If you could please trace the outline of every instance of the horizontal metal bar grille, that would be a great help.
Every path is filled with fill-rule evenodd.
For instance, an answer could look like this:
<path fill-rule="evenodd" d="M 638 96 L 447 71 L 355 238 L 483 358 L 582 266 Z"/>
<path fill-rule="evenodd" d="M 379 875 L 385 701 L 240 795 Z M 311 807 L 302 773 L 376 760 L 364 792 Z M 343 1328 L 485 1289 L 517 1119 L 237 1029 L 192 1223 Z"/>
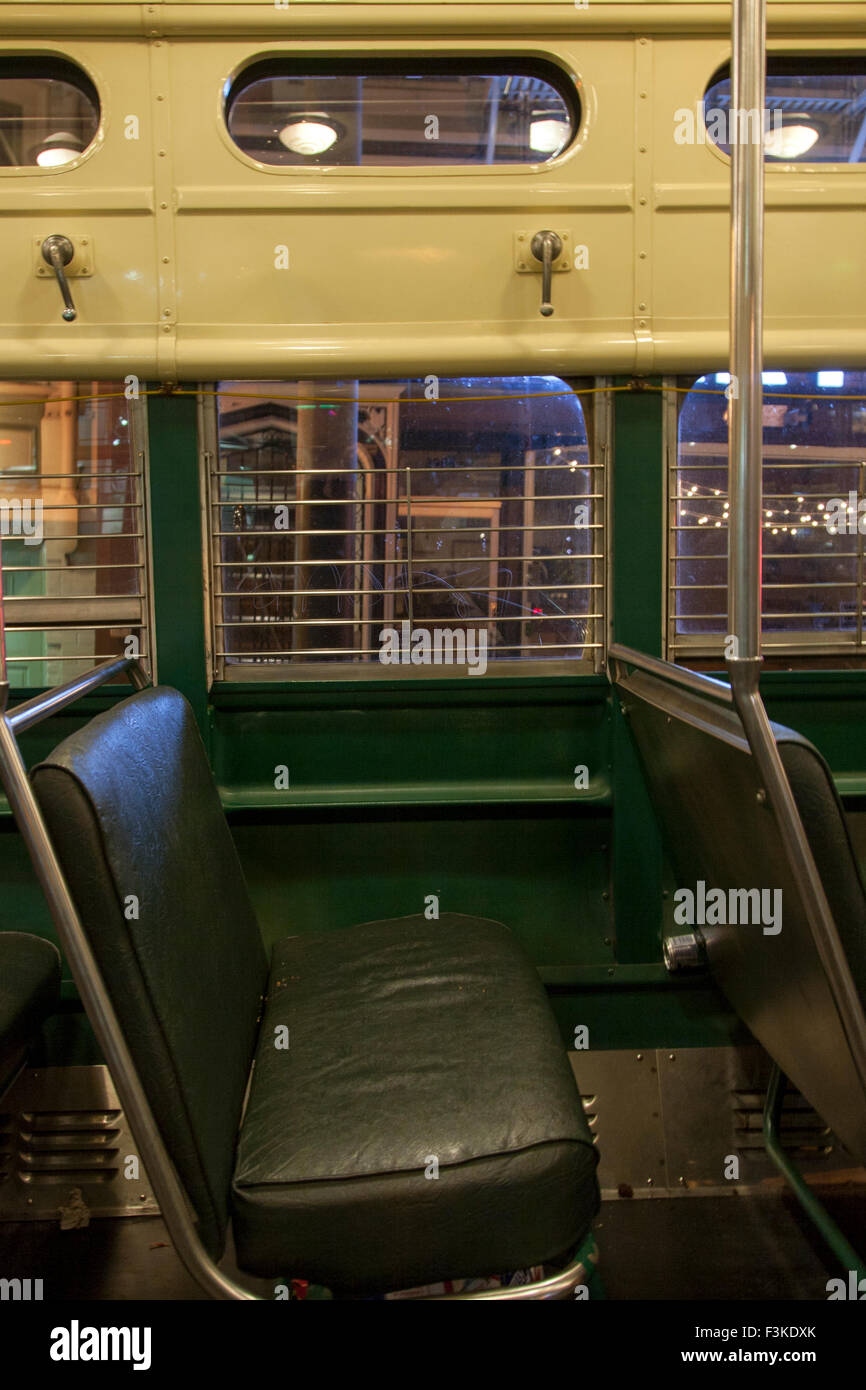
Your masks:
<path fill-rule="evenodd" d="M 330 663 L 399 665 L 472 665 L 483 648 L 484 661 L 592 660 L 602 646 L 604 613 L 604 467 L 591 459 L 581 406 L 556 378 L 524 379 L 527 394 L 491 401 L 488 381 L 439 384 L 449 404 L 437 412 L 428 401 L 403 398 L 372 404 L 351 397 L 351 385 L 316 411 L 275 406 L 285 384 L 268 400 L 268 383 L 258 383 L 256 405 L 250 405 L 249 383 L 220 383 L 219 402 L 205 418 L 207 511 L 214 676 L 223 680 L 233 665 Z M 303 399 L 305 383 L 294 383 L 290 393 Z"/>
<path fill-rule="evenodd" d="M 152 659 L 144 422 L 141 402 L 126 400 L 117 384 L 56 382 L 49 385 L 45 396 L 69 400 L 68 408 L 34 420 L 26 445 L 34 466 L 0 475 L 0 531 L 2 535 L 3 585 L 9 681 L 14 686 L 51 686 L 90 669 L 109 656 L 137 654 Z M 0 383 L 0 408 L 20 390 L 20 383 Z"/>
<path fill-rule="evenodd" d="M 866 439 L 862 446 L 848 444 L 768 443 L 764 444 L 762 524 L 762 639 L 765 646 L 796 653 L 862 650 L 863 646 L 864 550 L 857 499 L 866 498 Z M 680 436 L 668 473 L 668 650 L 671 657 L 720 653 L 727 631 L 728 533 L 727 446 L 716 442 L 683 440 Z"/>

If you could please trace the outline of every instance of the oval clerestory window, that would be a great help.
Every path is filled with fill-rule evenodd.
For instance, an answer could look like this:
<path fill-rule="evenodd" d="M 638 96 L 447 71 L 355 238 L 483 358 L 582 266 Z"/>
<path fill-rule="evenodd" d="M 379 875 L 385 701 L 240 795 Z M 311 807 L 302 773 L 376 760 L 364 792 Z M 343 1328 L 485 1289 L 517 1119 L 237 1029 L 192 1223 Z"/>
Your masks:
<path fill-rule="evenodd" d="M 580 123 L 580 102 L 576 86 L 553 64 L 501 65 L 495 62 L 418 60 L 410 67 L 385 60 L 318 64 L 269 59 L 250 65 L 226 88 L 225 107 L 227 127 L 232 140 L 243 153 L 262 164 L 284 167 L 327 166 L 397 166 L 535 164 L 552 160 L 572 143 Z"/>
<path fill-rule="evenodd" d="M 729 155 L 734 144 L 763 139 L 767 165 L 782 163 L 866 163 L 866 56 L 792 56 L 770 55 L 767 64 L 765 108 L 763 114 L 732 108 L 731 80 L 728 66 L 715 75 L 704 96 L 703 113 L 708 139 Z"/>
<path fill-rule="evenodd" d="M 53 57 L 0 55 L 0 168 L 58 170 L 74 161 L 92 144 L 99 126 L 100 102 L 94 85 L 84 72 L 72 62 Z"/>

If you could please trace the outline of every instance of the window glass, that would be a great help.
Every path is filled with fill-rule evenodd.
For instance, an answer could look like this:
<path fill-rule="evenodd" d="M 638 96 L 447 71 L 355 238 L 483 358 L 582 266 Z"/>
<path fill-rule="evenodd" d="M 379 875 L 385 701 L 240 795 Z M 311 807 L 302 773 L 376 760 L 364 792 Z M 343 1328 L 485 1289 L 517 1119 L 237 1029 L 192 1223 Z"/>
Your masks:
<path fill-rule="evenodd" d="M 769 164 L 784 162 L 819 163 L 823 162 L 866 163 L 866 58 L 772 57 L 768 59 L 764 121 L 765 158 Z M 730 155 L 731 144 L 750 137 L 741 131 L 746 112 L 737 113 L 736 122 L 731 107 L 731 80 L 727 69 L 714 80 L 704 96 L 704 114 L 710 139 Z"/>
<path fill-rule="evenodd" d="M 863 533 L 866 529 L 866 372 L 829 369 L 816 372 L 764 372 L 763 435 L 763 635 L 765 647 L 788 651 L 844 651 L 863 647 Z M 728 473 L 727 468 L 728 424 L 727 373 L 701 377 L 685 397 L 680 411 L 677 454 L 670 486 L 671 578 L 669 646 L 674 653 L 720 651 L 727 624 Z"/>
<path fill-rule="evenodd" d="M 380 674 L 443 674 L 471 650 L 482 664 L 590 660 L 601 646 L 602 469 L 590 460 L 583 411 L 574 391 L 555 376 L 353 383 L 221 383 L 218 413 L 218 467 L 210 478 L 216 675 L 269 665 L 368 667 Z"/>
<path fill-rule="evenodd" d="M 143 453 L 138 424 L 139 403 L 124 399 L 122 384 L 107 382 L 4 382 L 0 382 L 0 536 L 8 673 L 11 686 L 46 687 L 63 683 L 112 655 L 138 654 L 150 659 Z"/>
<path fill-rule="evenodd" d="M 536 65 L 505 71 L 453 62 L 439 68 L 421 62 L 410 72 L 387 64 L 341 65 L 340 69 L 289 68 L 284 60 L 268 60 L 245 70 L 229 89 L 226 104 L 227 126 L 233 140 L 244 153 L 265 164 L 300 167 L 314 165 L 387 166 L 395 165 L 537 163 L 549 160 L 566 148 L 576 133 L 579 117 L 578 96 L 555 67 Z"/>
<path fill-rule="evenodd" d="M 100 111 L 98 96 L 88 77 L 73 64 L 59 59 L 13 58 L 0 56 L 0 167 L 60 169 L 83 153 L 93 141 L 99 125 Z"/>

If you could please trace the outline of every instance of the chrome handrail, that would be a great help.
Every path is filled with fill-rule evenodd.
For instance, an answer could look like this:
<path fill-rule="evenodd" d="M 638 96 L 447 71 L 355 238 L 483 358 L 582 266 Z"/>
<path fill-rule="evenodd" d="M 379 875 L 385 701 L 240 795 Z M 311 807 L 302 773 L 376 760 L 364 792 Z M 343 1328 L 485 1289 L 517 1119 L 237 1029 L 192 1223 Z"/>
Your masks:
<path fill-rule="evenodd" d="M 125 657 L 121 658 L 110 658 L 85 675 L 73 678 L 62 685 L 35 696 L 5 711 L 5 716 L 12 732 L 17 734 L 26 730 L 90 693 L 120 674 L 127 674 L 134 689 L 143 689 L 150 683 L 150 679 L 139 658 Z M 8 697 L 8 686 L 4 695 Z M 5 697 L 2 704 L 5 710 Z"/>
<path fill-rule="evenodd" d="M 608 657 L 615 663 L 632 666 L 699 694 L 705 695 L 729 704 L 734 703 L 730 686 L 720 680 L 656 658 L 622 644 L 614 643 L 608 648 Z M 618 672 L 614 673 L 614 680 L 618 679 Z"/>
<path fill-rule="evenodd" d="M 7 710 L 8 683 L 0 684 L 0 776 L 19 829 L 22 834 L 72 976 L 115 1085 L 175 1249 L 191 1276 L 213 1298 L 247 1300 L 257 1297 L 220 1271 L 201 1243 L 189 1203 L 163 1141 L 101 973 L 84 930 L 37 801 L 15 736 L 18 730 L 28 728 L 94 690 L 123 670 L 139 690 L 149 684 L 149 678 L 139 658 L 123 658 L 106 661 L 87 675 Z"/>

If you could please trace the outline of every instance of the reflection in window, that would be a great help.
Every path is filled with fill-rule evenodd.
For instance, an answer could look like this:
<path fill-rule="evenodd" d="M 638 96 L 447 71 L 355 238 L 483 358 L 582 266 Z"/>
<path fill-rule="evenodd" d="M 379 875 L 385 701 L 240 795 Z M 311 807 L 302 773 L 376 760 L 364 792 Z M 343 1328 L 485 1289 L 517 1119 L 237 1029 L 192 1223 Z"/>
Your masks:
<path fill-rule="evenodd" d="M 844 652 L 863 647 L 863 544 L 866 514 L 866 373 L 829 369 L 812 373 L 764 372 L 763 439 L 763 637 L 765 649 L 789 652 Z M 728 502 L 726 373 L 699 378 L 684 400 L 679 418 L 678 447 L 669 490 L 671 543 L 669 651 L 673 654 L 718 654 L 727 630 Z"/>
<path fill-rule="evenodd" d="M 828 163 L 866 163 L 866 56 L 854 58 L 779 57 L 768 58 L 764 123 L 765 158 L 770 162 Z M 731 80 L 726 68 L 705 92 L 704 111 L 709 138 L 729 155 L 732 144 L 749 137 L 733 128 L 735 116 L 731 108 Z M 738 113 L 738 130 L 746 112 Z"/>
<path fill-rule="evenodd" d="M 229 133 L 242 152 L 263 163 L 280 166 L 333 165 L 364 166 L 454 164 L 539 163 L 555 157 L 572 141 L 578 126 L 579 110 L 576 92 L 568 89 L 565 76 L 549 65 L 495 72 L 454 62 L 439 71 L 425 63 L 423 71 L 409 72 L 387 64 L 341 65 L 340 69 L 288 71 L 285 60 L 266 60 L 244 71 L 227 93 L 226 114 Z"/>
<path fill-rule="evenodd" d="M 87 76 L 72 63 L 53 58 L 16 58 L 0 56 L 0 167 L 60 169 L 83 153 L 93 141 L 98 128 L 100 113 L 99 100 L 95 89 Z"/>
<path fill-rule="evenodd" d="M 447 674 L 448 666 L 468 663 L 435 658 L 436 643 L 449 642 L 454 652 L 485 651 L 486 663 L 591 660 L 601 645 L 601 467 L 590 461 L 582 407 L 573 392 L 557 377 L 439 380 L 439 399 L 429 399 L 430 382 L 222 383 L 219 404 L 219 464 L 210 481 L 217 675 L 250 676 L 250 667 L 290 663 L 332 674 L 335 663 L 380 674 Z M 424 659 L 424 642 L 431 643 L 431 661 Z"/>
<path fill-rule="evenodd" d="M 0 383 L 0 523 L 9 680 L 13 687 L 45 687 L 60 684 L 112 655 L 132 654 L 127 638 L 134 637 L 139 655 L 150 658 L 147 601 L 143 454 L 136 440 L 136 402 L 126 401 L 117 382 L 5 382 Z"/>

